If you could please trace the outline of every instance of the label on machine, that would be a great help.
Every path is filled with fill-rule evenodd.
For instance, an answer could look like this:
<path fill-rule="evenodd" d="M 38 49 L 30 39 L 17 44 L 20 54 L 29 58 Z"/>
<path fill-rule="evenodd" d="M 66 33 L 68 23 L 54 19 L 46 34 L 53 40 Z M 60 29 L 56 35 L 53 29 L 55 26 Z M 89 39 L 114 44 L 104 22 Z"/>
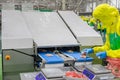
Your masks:
<path fill-rule="evenodd" d="M 40 72 L 35 78 L 37 80 L 46 80 L 45 76 Z"/>
<path fill-rule="evenodd" d="M 90 80 L 92 80 L 96 77 L 95 76 L 93 73 L 86 69 L 84 69 L 82 73 Z"/>

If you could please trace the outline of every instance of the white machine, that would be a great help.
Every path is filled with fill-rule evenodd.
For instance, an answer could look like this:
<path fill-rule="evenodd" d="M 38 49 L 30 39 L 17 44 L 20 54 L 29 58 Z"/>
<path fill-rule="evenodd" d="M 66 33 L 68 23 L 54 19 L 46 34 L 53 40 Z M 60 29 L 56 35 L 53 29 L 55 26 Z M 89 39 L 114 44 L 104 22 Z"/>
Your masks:
<path fill-rule="evenodd" d="M 79 52 L 79 44 L 85 45 L 83 43 L 88 43 L 88 46 L 90 46 L 90 45 L 92 46 L 96 44 L 96 45 L 102 45 L 102 39 L 101 36 L 99 34 L 97 34 L 98 33 L 93 30 L 91 27 L 89 31 L 89 26 L 86 26 L 87 24 L 86 25 L 84 24 L 84 27 L 83 26 L 80 26 L 81 24 L 75 22 L 76 24 L 74 25 L 74 22 L 73 22 L 73 25 L 72 24 L 70 24 L 70 22 L 65 24 L 64 22 L 68 22 L 64 19 L 64 16 L 63 16 L 63 19 L 60 17 L 60 15 L 63 15 L 61 14 L 59 15 L 57 12 L 33 12 L 33 11 L 29 11 L 29 12 L 22 12 L 26 21 L 26 23 L 28 24 L 29 29 L 33 37 L 35 45 L 36 44 L 36 54 L 39 54 L 40 58 L 42 58 L 42 63 L 47 64 L 45 66 L 47 66 L 49 64 L 49 67 L 50 67 L 50 65 L 55 64 L 54 66 L 55 66 L 59 63 L 61 64 L 62 63 L 62 67 L 64 62 L 66 62 L 66 60 L 71 62 L 71 60 L 74 62 L 75 60 L 76 62 L 91 62 L 93 59 L 92 58 L 84 59 L 80 57 L 80 52 Z M 89 43 L 90 42 L 84 39 L 88 39 L 89 37 L 90 39 L 94 39 L 95 38 L 96 40 L 99 40 L 96 43 Z M 78 20 L 79 20 L 78 17 L 75 15 L 75 13 L 72 12 L 67 12 L 67 13 L 71 13 L 73 19 L 76 19 L 77 18 L 77 20 L 76 21 L 79 22 Z M 70 25 L 70 27 L 72 27 L 75 26 L 76 28 L 75 28 L 76 30 L 73 29 L 71 30 L 69 29 L 68 25 Z M 82 37 L 83 37 L 82 33 L 85 35 L 85 37 L 88 37 L 83 39 Z M 58 52 L 59 54 L 56 54 L 55 51 L 58 50 Z M 73 50 L 72 55 L 71 52 L 69 52 L 69 50 Z M 82 31 L 85 29 L 85 32 L 81 32 L 81 29 L 82 29 Z M 65 18 L 67 19 L 67 15 L 65 13 L 66 17 Z M 81 32 L 81 33 L 79 33 L 77 34 L 77 32 Z M 82 42 L 83 40 L 85 40 L 85 42 Z M 79 27 L 82 27 L 82 28 L 79 28 Z M 47 56 L 47 55 L 50 55 L 50 56 Z M 63 21 L 63 19 L 65 20 Z M 69 19 L 69 21 L 71 20 Z M 82 38 L 82 40 L 80 40 Z M 77 39 L 76 39 L 77 36 Z"/>
<path fill-rule="evenodd" d="M 94 64 L 96 65 L 86 65 L 84 71 L 83 69 L 83 74 L 87 76 L 90 80 L 113 80 L 115 76 L 110 72 L 112 71 L 105 68 L 105 67 L 99 64 Z"/>
<path fill-rule="evenodd" d="M 86 24 L 85 25 L 83 21 L 81 24 L 81 20 L 75 13 L 71 12 L 63 12 L 59 11 L 59 13 L 55 12 L 39 12 L 35 11 L 23 12 L 12 10 L 3 10 L 2 13 L 2 41 L 3 61 L 3 65 L 4 69 L 3 70 L 5 77 L 3 78 L 8 79 L 10 78 L 8 73 L 10 72 L 15 74 L 17 72 L 19 73 L 23 71 L 29 71 L 33 70 L 36 65 L 38 67 L 36 68 L 41 68 L 46 67 L 44 68 L 53 67 L 62 67 L 67 66 L 74 65 L 74 63 L 91 63 L 93 59 L 93 58 L 90 57 L 84 58 L 81 57 L 80 48 L 80 44 L 84 46 L 102 45 L 102 40 L 101 36 Z M 89 41 L 87 40 L 90 39 Z M 16 79 L 18 78 L 13 78 Z"/>
<path fill-rule="evenodd" d="M 3 75 L 5 80 L 10 79 L 11 79 L 9 75 L 8 77 L 8 74 L 13 73 L 16 75 L 19 74 L 15 72 L 29 71 L 33 71 L 34 69 L 34 59 L 31 57 L 24 54 L 22 54 L 22 52 L 25 53 L 29 54 L 27 55 L 31 55 L 35 54 L 33 52 L 33 40 L 31 35 L 28 29 L 23 17 L 22 16 L 20 11 L 6 10 L 2 10 L 2 48 L 3 64 Z M 17 79 L 16 77 L 12 75 L 13 79 L 11 80 Z"/>
<path fill-rule="evenodd" d="M 64 21 L 68 26 L 75 36 L 76 38 L 79 42 L 81 46 L 94 46 L 103 45 L 103 42 L 101 36 L 92 28 L 80 18 L 72 11 L 58 11 L 59 15 L 63 18 Z"/>
<path fill-rule="evenodd" d="M 72 34 L 63 22 L 62 20 L 56 12 L 49 12 L 51 13 L 47 12 L 23 12 L 23 14 L 31 32 L 37 49 L 36 54 L 40 54 L 39 55 L 42 59 L 42 63 L 43 63 L 47 64 L 44 66 L 46 67 L 48 63 L 50 68 L 50 65 L 55 64 L 54 66 L 61 66 L 59 65 L 63 66 L 65 64 L 63 64 L 65 60 L 74 60 L 67 57 L 65 58 L 64 54 L 59 56 L 53 52 L 56 50 L 57 50 L 57 48 L 73 46 L 79 46 L 79 45 L 76 40 Z M 40 50 L 44 49 L 49 51 L 43 52 L 45 51 L 40 51 Z M 52 56 L 53 57 L 46 56 L 47 54 L 51 54 Z M 64 59 L 60 57 L 60 56 L 64 56 L 64 58 Z M 51 49 L 52 47 L 52 51 Z M 51 67 L 53 67 L 52 65 Z M 51 50 L 48 50 L 49 49 Z"/>
<path fill-rule="evenodd" d="M 80 45 L 81 51 L 82 49 L 82 48 L 94 46 L 98 46 L 103 45 L 103 42 L 101 36 L 92 28 L 86 23 L 78 16 L 72 11 L 58 11 L 59 16 L 61 17 L 64 22 L 65 24 L 66 22 L 66 24 L 73 34 L 77 41 Z M 75 63 L 76 67 L 78 64 L 78 67 L 81 63 L 77 62 Z M 78 60 L 81 58 L 77 57 L 79 55 L 74 55 L 75 58 L 77 58 Z M 88 58 L 87 61 L 88 61 L 92 59 Z M 85 61 L 84 60 L 82 61 L 83 63 L 83 65 Z M 87 63 L 85 64 L 90 64 L 88 63 Z M 72 55 L 70 55 L 72 56 L 74 56 Z"/>

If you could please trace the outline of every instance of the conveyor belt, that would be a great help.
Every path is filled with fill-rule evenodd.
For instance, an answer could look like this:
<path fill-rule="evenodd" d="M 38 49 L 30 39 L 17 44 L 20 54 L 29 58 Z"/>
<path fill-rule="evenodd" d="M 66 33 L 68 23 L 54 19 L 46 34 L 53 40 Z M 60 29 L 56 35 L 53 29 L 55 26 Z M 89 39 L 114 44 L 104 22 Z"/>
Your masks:
<path fill-rule="evenodd" d="M 51 64 L 62 63 L 65 61 L 60 57 L 54 53 L 52 52 L 41 52 L 39 53 L 38 53 L 41 58 L 46 61 L 47 64 Z M 52 56 L 47 56 L 47 54 L 51 55 Z"/>
<path fill-rule="evenodd" d="M 78 62 L 88 62 L 93 61 L 93 58 L 87 56 L 87 58 L 83 58 L 81 57 L 81 53 L 79 52 L 71 52 L 63 51 L 65 52 L 61 52 L 68 56 L 74 58 L 76 58 L 74 59 Z"/>

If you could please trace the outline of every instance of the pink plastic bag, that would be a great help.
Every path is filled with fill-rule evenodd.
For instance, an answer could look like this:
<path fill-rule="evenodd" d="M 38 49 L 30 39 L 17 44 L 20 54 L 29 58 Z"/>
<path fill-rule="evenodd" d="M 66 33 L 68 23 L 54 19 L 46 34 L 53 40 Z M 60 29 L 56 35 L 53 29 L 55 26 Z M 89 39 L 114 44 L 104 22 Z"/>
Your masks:
<path fill-rule="evenodd" d="M 106 60 L 108 61 L 107 69 L 110 69 L 112 72 L 116 77 L 120 77 L 120 58 L 112 58 L 108 57 Z"/>

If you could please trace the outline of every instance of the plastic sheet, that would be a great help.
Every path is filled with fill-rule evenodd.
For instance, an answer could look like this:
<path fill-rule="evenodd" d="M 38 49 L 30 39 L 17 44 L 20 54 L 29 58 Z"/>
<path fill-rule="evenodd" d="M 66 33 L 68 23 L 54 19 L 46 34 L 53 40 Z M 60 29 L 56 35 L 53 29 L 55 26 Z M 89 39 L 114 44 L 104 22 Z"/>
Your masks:
<path fill-rule="evenodd" d="M 108 57 L 106 60 L 108 61 L 108 65 L 107 66 L 108 69 L 112 70 L 112 72 L 116 77 L 120 77 L 120 58 L 112 58 Z"/>

